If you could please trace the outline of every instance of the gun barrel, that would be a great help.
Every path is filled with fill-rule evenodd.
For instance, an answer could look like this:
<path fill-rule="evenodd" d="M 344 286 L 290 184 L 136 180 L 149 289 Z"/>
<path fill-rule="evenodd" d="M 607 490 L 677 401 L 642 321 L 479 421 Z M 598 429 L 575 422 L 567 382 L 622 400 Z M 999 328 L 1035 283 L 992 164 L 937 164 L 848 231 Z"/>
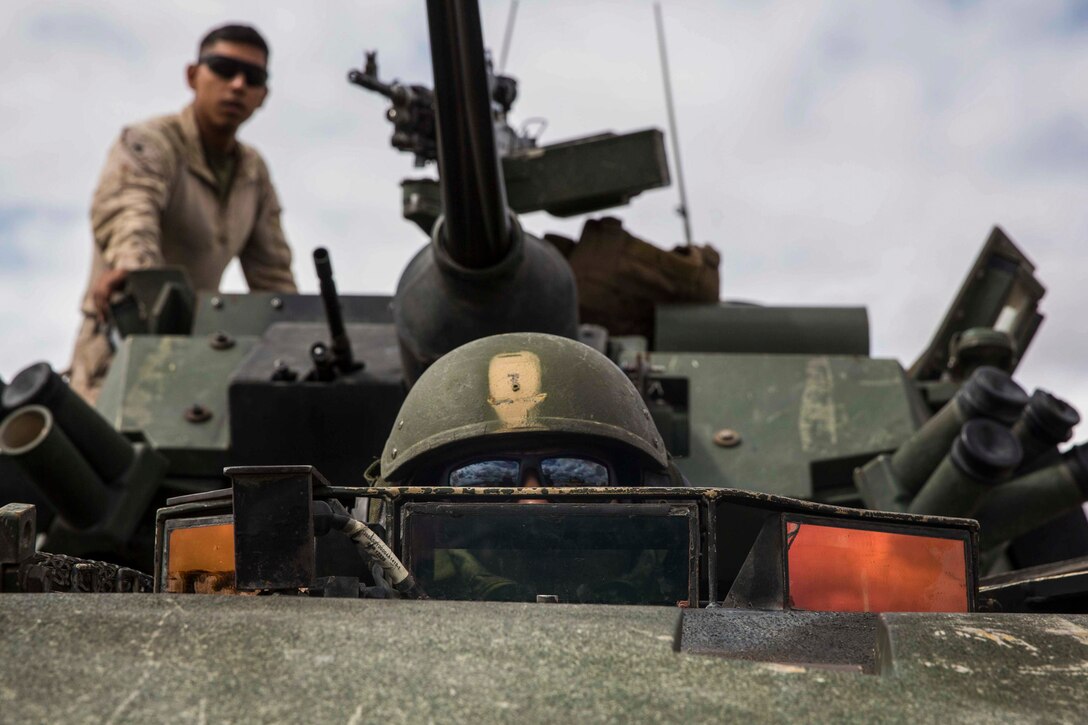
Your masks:
<path fill-rule="evenodd" d="M 428 0 L 427 6 L 433 70 L 438 156 L 445 221 L 442 243 L 451 258 L 460 265 L 472 269 L 484 269 L 496 265 L 508 255 L 513 243 L 504 182 L 495 142 L 490 93 L 478 3 L 474 0 Z"/>
<path fill-rule="evenodd" d="M 88 528 L 105 517 L 110 498 L 106 486 L 54 420 L 54 416 L 48 408 L 40 405 L 28 405 L 13 412 L 0 423 L 0 454 L 9 457 L 23 468 L 40 491 L 66 522 L 77 528 Z"/>
<path fill-rule="evenodd" d="M 331 336 L 331 348 L 336 365 L 342 372 L 349 372 L 354 366 L 353 350 L 344 324 L 341 306 L 333 275 L 330 256 L 326 248 L 320 247 L 313 251 L 313 257 L 319 281 L 321 295 Z"/>
<path fill-rule="evenodd" d="M 389 84 L 384 83 L 376 78 L 358 70 L 354 69 L 349 71 L 347 77 L 349 82 L 369 90 L 380 94 L 394 101 L 394 96 L 393 87 Z"/>
<path fill-rule="evenodd" d="M 538 331 L 577 339 L 577 295 L 571 267 L 553 246 L 523 232 L 515 216 L 508 211 L 504 181 L 496 147 L 492 103 L 478 7 L 475 0 L 427 0 L 428 15 L 435 86 L 433 93 L 438 156 L 444 214 L 431 230 L 432 242 L 412 259 L 398 281 L 393 311 L 405 379 L 411 385 L 427 366 L 458 345 L 489 335 L 517 331 Z"/>

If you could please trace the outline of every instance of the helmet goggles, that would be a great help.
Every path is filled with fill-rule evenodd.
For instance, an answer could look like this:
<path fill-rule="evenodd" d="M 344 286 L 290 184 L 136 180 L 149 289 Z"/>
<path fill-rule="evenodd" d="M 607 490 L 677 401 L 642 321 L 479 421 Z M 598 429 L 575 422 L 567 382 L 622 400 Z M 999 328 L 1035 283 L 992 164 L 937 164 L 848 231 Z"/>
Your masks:
<path fill-rule="evenodd" d="M 609 467 L 597 460 L 576 455 L 539 454 L 535 455 L 512 455 L 482 456 L 456 464 L 447 470 L 445 480 L 446 485 L 457 487 L 521 487 L 534 477 L 541 486 L 552 487 L 586 486 L 599 487 L 613 485 L 613 477 Z"/>

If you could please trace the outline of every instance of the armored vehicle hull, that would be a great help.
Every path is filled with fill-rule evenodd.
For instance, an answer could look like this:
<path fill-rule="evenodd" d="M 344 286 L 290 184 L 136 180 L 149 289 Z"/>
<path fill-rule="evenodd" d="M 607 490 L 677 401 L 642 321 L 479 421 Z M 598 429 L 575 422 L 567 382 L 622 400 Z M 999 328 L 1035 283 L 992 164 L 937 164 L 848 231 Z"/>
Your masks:
<path fill-rule="evenodd" d="M 768 613 L 636 607 L 465 602 L 356 601 L 270 597 L 247 598 L 170 595 L 8 595 L 0 598 L 5 656 L 0 678 L 5 718 L 15 721 L 157 722 L 162 721 L 476 722 L 645 721 L 968 722 L 1080 722 L 1088 712 L 1083 696 L 1088 618 L 1083 615 L 822 614 Z M 63 655 L 42 657 L 42 642 L 62 643 Z"/>

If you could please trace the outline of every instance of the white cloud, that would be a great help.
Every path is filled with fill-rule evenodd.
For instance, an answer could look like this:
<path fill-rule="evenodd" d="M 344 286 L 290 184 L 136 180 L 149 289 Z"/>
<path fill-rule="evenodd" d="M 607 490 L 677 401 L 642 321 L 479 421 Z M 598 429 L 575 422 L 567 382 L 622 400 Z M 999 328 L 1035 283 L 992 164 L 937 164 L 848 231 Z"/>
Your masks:
<path fill-rule="evenodd" d="M 1088 411 L 1088 327 L 1081 312 L 1088 307 L 1079 254 L 1088 224 L 1088 177 L 1076 170 L 1076 134 L 1088 127 L 1087 30 L 1073 22 L 1072 3 L 767 2 L 665 2 L 665 13 L 694 232 L 721 248 L 723 296 L 783 304 L 867 304 L 876 354 L 910 361 L 923 348 L 994 222 L 1002 225 L 1036 263 L 1049 292 L 1042 306 L 1048 317 L 1019 375 L 1026 387 L 1044 385 Z M 198 2 L 7 2 L 0 11 L 7 32 L 0 67 L 0 210 L 28 209 L 16 234 L 1 226 L 3 246 L 18 249 L 25 266 L 0 268 L 0 301 L 19 310 L 0 317 L 0 372 L 7 376 L 39 357 L 66 364 L 89 247 L 85 208 L 107 147 L 124 123 L 181 107 L 187 99 L 181 71 L 202 32 L 227 18 L 254 22 L 272 42 L 272 97 L 243 135 L 265 153 L 284 201 L 286 228 L 296 249 L 296 270 L 305 289 L 317 288 L 307 255 L 317 245 L 330 247 L 344 291 L 390 292 L 404 263 L 424 240 L 416 228 L 399 217 L 399 179 L 413 173 L 409 159 L 390 149 L 383 100 L 346 84 L 345 72 L 362 61 L 362 49 L 377 47 L 383 75 L 427 83 L 430 76 L 423 0 L 355 3 Z M 665 116 L 650 2 L 521 1 L 508 69 L 521 81 L 515 120 L 542 115 L 550 121 L 545 142 L 599 131 L 664 126 Z M 680 239 L 674 189 L 646 194 L 618 212 L 635 232 L 666 247 Z M 484 2 L 485 35 L 496 46 L 504 29 L 508 2 Z M 577 234 L 581 221 L 529 215 L 527 228 Z M 235 270 L 224 281 L 229 289 L 244 286 Z"/>

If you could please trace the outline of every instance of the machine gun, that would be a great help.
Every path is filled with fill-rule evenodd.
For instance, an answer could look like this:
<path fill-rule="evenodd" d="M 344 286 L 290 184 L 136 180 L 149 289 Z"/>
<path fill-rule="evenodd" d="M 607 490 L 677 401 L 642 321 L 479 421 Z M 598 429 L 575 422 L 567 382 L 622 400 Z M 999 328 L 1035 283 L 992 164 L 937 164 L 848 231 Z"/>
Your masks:
<path fill-rule="evenodd" d="M 424 85 L 407 85 L 395 80 L 391 83 L 382 82 L 378 77 L 377 51 L 367 51 L 364 70 L 352 69 L 348 74 L 348 81 L 390 99 L 392 106 L 386 111 L 386 117 L 395 127 L 390 143 L 398 150 L 413 153 L 416 167 L 423 167 L 427 162 L 437 161 L 437 143 L 435 131 L 433 92 Z"/>
<path fill-rule="evenodd" d="M 348 82 L 386 97 L 392 104 L 385 115 L 394 127 L 391 144 L 397 150 L 413 153 L 416 167 L 420 168 L 431 162 L 437 162 L 438 154 L 435 115 L 434 92 L 426 86 L 417 84 L 409 85 L 395 80 L 390 83 L 383 82 L 378 76 L 377 51 L 366 51 L 364 69 L 351 69 L 348 74 Z M 510 76 L 494 74 L 491 60 L 487 58 L 487 72 L 496 142 L 500 155 L 505 156 L 536 147 L 539 134 L 547 125 L 539 118 L 538 135 L 534 136 L 529 133 L 529 122 L 518 132 L 508 123 L 508 115 L 517 97 L 517 80 Z"/>

